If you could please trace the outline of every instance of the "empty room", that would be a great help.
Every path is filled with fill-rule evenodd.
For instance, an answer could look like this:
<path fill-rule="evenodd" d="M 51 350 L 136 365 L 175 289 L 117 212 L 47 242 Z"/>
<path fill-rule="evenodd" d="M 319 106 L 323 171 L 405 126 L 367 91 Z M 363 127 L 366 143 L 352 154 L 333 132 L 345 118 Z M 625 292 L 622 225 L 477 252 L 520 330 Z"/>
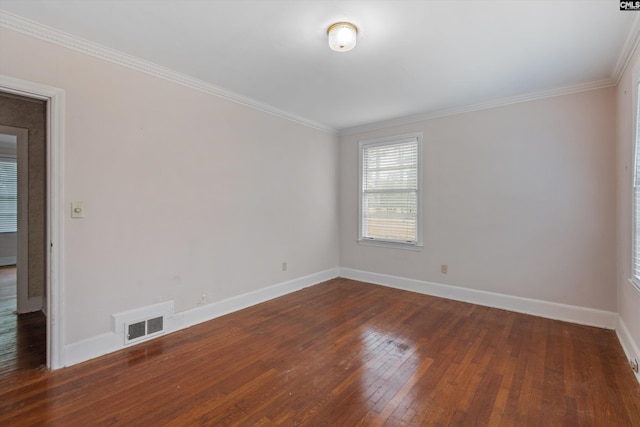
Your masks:
<path fill-rule="evenodd" d="M 639 148 L 640 2 L 611 0 L 415 1 L 407 0 L 0 0 L 0 426 L 530 426 L 640 426 L 640 152 Z"/>

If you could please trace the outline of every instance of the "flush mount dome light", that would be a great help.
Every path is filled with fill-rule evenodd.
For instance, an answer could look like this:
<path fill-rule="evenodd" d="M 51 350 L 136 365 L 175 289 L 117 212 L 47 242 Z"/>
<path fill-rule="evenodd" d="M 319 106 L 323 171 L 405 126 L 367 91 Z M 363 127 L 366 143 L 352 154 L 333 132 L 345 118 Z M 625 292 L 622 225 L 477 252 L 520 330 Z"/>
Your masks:
<path fill-rule="evenodd" d="M 355 25 L 347 22 L 339 22 L 330 26 L 327 31 L 329 45 L 332 50 L 340 52 L 345 52 L 351 50 L 356 45 L 357 29 Z"/>

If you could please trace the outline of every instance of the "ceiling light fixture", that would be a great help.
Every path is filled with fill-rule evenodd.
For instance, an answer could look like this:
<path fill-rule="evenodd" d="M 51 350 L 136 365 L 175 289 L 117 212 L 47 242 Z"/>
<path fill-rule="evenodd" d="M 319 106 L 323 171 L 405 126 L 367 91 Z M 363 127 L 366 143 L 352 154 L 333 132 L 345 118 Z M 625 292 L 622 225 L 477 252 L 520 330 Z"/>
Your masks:
<path fill-rule="evenodd" d="M 349 22 L 339 22 L 330 26 L 327 31 L 329 45 L 332 50 L 340 52 L 345 52 L 351 50 L 356 45 L 357 31 L 357 27 Z"/>

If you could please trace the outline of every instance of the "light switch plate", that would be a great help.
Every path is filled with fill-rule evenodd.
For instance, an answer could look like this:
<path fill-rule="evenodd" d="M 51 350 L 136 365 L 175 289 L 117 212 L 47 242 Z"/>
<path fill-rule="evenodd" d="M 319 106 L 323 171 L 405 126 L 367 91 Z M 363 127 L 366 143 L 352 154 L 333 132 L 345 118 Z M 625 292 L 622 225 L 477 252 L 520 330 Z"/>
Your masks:
<path fill-rule="evenodd" d="M 85 214 L 84 206 L 84 202 L 72 202 L 71 205 L 71 217 L 74 218 L 84 218 Z"/>

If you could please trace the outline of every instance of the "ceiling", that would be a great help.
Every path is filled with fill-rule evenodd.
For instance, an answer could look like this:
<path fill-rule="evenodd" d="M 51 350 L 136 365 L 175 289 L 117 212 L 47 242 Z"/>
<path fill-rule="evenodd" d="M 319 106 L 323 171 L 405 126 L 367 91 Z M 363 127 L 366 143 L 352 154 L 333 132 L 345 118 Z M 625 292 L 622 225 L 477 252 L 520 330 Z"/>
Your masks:
<path fill-rule="evenodd" d="M 505 0 L 501 1 L 317 0 L 40 0 L 0 0 L 0 10 L 78 37 L 190 77 L 234 99 L 266 109 L 328 131 L 344 133 L 533 98 L 616 84 L 639 37 L 638 12 L 620 11 L 618 0 Z M 346 19 L 359 28 L 358 46 L 347 53 L 336 53 L 327 47 L 326 30 L 332 23 Z"/>

